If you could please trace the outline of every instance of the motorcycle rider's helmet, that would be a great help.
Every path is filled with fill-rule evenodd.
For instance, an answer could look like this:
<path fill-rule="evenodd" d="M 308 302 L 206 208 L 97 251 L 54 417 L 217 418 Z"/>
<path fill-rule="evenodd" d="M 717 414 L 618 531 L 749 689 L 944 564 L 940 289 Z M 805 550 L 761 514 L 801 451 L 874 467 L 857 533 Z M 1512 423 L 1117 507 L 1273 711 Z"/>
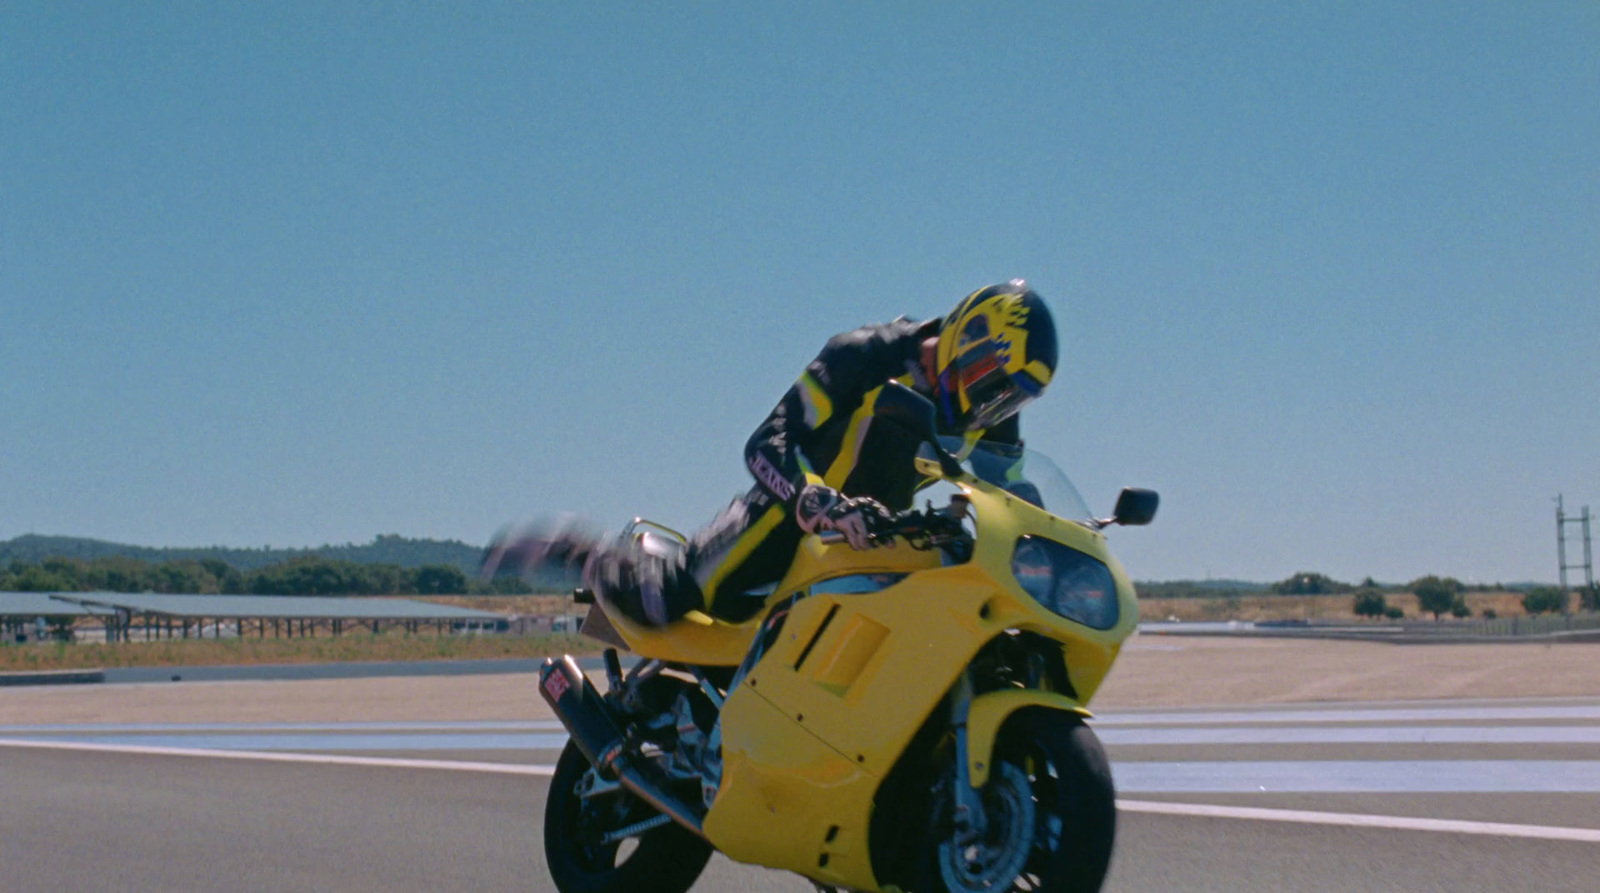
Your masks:
<path fill-rule="evenodd" d="M 1043 300 L 1022 279 L 1016 279 L 981 289 L 966 297 L 943 322 L 935 351 L 935 374 L 939 400 L 946 424 L 970 431 L 990 428 L 1017 413 L 1023 406 L 1041 394 L 1053 376 L 1057 363 L 1057 338 L 1053 319 Z"/>

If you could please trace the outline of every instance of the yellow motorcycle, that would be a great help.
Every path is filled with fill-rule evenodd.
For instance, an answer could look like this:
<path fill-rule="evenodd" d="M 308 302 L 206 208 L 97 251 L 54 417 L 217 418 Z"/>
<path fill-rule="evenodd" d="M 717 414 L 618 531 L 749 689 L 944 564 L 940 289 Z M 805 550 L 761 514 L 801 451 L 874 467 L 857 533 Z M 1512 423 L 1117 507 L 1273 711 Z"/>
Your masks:
<path fill-rule="evenodd" d="M 1097 891 L 1103 883 L 1112 851 L 1116 817 L 1111 773 L 1086 709 L 1138 619 L 1133 586 L 1105 543 L 1104 526 L 1149 524 L 1159 500 L 1152 490 L 1125 489 L 1111 518 L 1095 520 L 1065 477 L 1045 457 L 1028 453 L 1019 480 L 1013 456 L 1000 461 L 981 446 L 937 439 L 932 404 L 904 387 L 890 386 L 878 398 L 874 421 L 906 425 L 926 441 L 917 469 L 947 502 L 901 513 L 875 537 L 887 547 L 858 552 L 825 536 L 808 536 L 761 612 L 739 624 L 696 613 L 663 628 L 643 627 L 593 601 L 582 632 L 614 646 L 605 652 L 606 692 L 602 695 L 570 656 L 544 662 L 539 690 L 571 734 L 551 781 L 544 821 L 546 860 L 561 893 L 689 890 L 714 850 L 740 862 L 797 872 L 825 891 Z M 638 519 L 627 532 L 651 549 L 682 549 L 682 536 Z M 641 660 L 624 675 L 618 647 L 635 652 Z"/>

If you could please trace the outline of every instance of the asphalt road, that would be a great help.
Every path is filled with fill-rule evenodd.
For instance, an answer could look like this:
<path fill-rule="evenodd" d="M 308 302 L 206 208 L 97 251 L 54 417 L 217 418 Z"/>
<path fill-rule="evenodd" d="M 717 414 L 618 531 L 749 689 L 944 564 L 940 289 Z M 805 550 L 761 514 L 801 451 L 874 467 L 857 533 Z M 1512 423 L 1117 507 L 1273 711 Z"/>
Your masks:
<path fill-rule="evenodd" d="M 559 734 L 544 722 L 1 727 L 0 890 L 9 891 L 543 891 L 552 889 L 541 857 L 539 816 Z M 1108 892 L 1225 891 L 1568 891 L 1593 893 L 1600 862 L 1600 699 L 1579 700 L 1322 706 L 1221 711 L 1127 711 L 1101 717 L 1096 725 L 1111 752 L 1122 800 L 1119 843 Z M 805 881 L 718 858 L 697 891 L 810 891 Z"/>

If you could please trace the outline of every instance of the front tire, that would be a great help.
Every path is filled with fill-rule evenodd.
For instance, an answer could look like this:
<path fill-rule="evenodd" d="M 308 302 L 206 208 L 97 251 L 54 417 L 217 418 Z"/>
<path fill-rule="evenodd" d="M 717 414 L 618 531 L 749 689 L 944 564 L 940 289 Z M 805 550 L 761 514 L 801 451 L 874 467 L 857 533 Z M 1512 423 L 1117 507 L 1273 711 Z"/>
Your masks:
<path fill-rule="evenodd" d="M 544 822 L 545 856 L 552 878 L 561 893 L 631 893 L 642 890 L 684 893 L 695 883 L 712 853 L 711 844 L 674 823 L 656 827 L 627 842 L 605 844 L 600 841 L 605 834 L 652 817 L 655 812 L 625 790 L 585 799 L 578 792 L 591 766 L 576 745 L 569 741 L 557 762 L 546 803 Z"/>
<path fill-rule="evenodd" d="M 1001 891 L 1029 891 L 1033 893 L 1098 893 L 1109 870 L 1116 825 L 1115 795 L 1108 760 L 1095 734 L 1075 715 L 1050 710 L 1031 709 L 1018 712 L 1006 722 L 997 741 L 989 781 L 980 792 L 985 811 L 986 832 L 977 842 L 958 843 L 950 817 L 953 798 L 946 792 L 933 831 L 931 852 L 917 889 L 943 893 L 997 893 Z M 956 782 L 952 772 L 946 786 Z"/>

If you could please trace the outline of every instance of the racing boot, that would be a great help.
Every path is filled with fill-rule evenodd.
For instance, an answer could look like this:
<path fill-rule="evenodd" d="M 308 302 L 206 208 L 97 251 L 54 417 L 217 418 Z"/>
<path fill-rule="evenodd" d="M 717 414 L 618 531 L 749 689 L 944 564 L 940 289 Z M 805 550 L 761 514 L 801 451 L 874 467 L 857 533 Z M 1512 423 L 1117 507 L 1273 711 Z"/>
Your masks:
<path fill-rule="evenodd" d="M 577 582 L 594 548 L 600 541 L 601 537 L 574 515 L 564 515 L 552 520 L 543 520 L 510 526 L 497 533 L 485 552 L 479 569 L 482 579 L 490 580 L 502 577 L 517 577 L 555 585 L 565 585 Z"/>
<path fill-rule="evenodd" d="M 665 626 L 691 610 L 702 608 L 704 599 L 700 587 L 687 569 L 687 553 L 680 544 L 648 532 L 640 534 L 604 538 L 589 545 L 582 573 L 583 585 L 635 623 L 656 627 Z"/>

